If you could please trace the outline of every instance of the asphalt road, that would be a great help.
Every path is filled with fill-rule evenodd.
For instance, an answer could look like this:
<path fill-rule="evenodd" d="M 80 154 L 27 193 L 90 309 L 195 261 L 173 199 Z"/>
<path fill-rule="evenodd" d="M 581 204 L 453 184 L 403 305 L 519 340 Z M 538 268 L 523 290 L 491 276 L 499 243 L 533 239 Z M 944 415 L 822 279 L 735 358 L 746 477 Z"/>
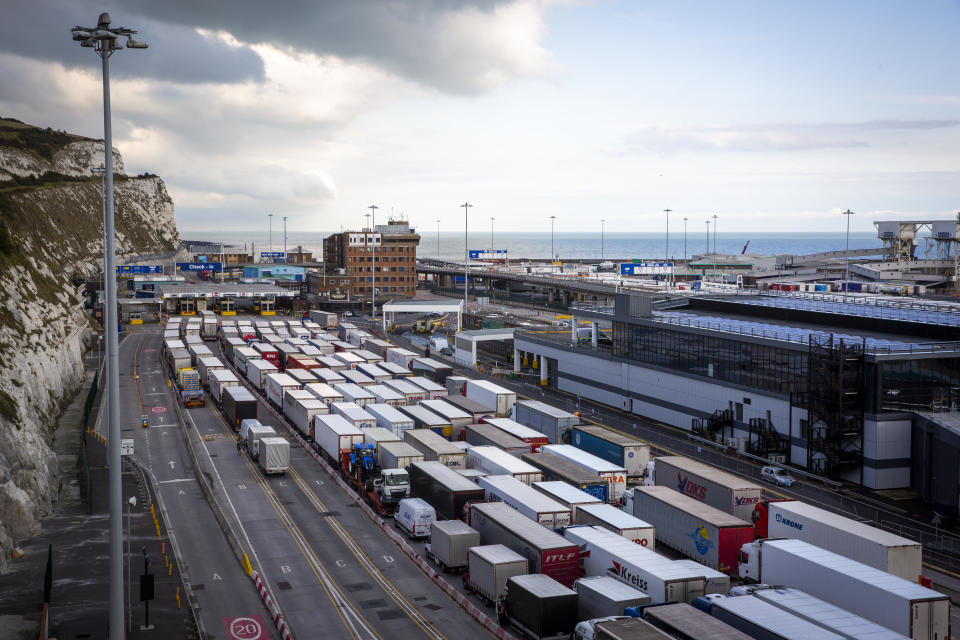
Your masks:
<path fill-rule="evenodd" d="M 170 535 L 185 583 L 189 590 L 188 597 L 197 610 L 201 631 L 209 638 L 227 637 L 226 620 L 259 616 L 266 619 L 266 610 L 250 579 L 245 575 L 222 533 L 196 478 L 173 406 L 173 397 L 167 386 L 167 379 L 159 360 L 162 335 L 157 327 L 145 325 L 143 330 L 132 332 L 120 345 L 120 416 L 122 437 L 134 439 L 135 457 L 151 474 L 158 501 L 166 516 Z M 262 631 L 261 638 L 280 638 L 271 624 L 265 624 Z M 139 425 L 142 411 L 149 415 L 149 428 L 144 429 Z"/>
<path fill-rule="evenodd" d="M 336 629 L 354 638 L 473 637 L 485 633 L 471 617 L 437 588 L 383 533 L 352 500 L 295 441 L 291 441 L 291 469 L 285 476 L 264 477 L 246 453 L 238 453 L 234 434 L 211 402 L 206 407 L 187 410 L 187 419 L 197 426 L 229 498 L 241 519 L 244 533 L 255 551 L 255 559 L 292 628 L 299 637 L 310 637 L 321 629 Z M 277 426 L 262 400 L 259 413 L 262 423 Z M 215 345 L 208 343 L 214 352 L 221 355 Z"/>

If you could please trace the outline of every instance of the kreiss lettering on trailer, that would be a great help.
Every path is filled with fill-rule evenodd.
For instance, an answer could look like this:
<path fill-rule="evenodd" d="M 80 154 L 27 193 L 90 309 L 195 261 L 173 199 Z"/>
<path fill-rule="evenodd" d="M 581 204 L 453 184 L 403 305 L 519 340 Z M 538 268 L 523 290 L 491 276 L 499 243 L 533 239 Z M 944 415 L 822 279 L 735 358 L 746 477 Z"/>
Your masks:
<path fill-rule="evenodd" d="M 706 497 L 707 487 L 688 480 L 690 479 L 678 472 L 677 476 L 678 480 L 678 491 L 693 498 L 700 500 L 705 500 Z"/>
<path fill-rule="evenodd" d="M 647 592 L 648 588 L 648 584 L 646 580 L 635 574 L 615 560 L 611 560 L 612 566 L 606 570 L 622 581 L 642 591 Z"/>
<path fill-rule="evenodd" d="M 777 522 L 782 524 L 786 526 L 794 528 L 799 531 L 803 529 L 803 524 L 783 517 L 781 514 L 776 514 L 775 518 Z"/>

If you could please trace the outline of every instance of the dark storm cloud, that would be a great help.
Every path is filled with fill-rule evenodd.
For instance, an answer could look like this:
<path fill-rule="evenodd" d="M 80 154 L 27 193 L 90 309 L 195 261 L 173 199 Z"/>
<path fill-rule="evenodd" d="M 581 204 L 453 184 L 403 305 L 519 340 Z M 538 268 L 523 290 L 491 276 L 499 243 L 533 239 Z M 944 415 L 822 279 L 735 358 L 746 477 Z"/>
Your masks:
<path fill-rule="evenodd" d="M 160 19 L 144 20 L 143 12 L 134 13 L 128 3 L 111 11 L 113 25 L 136 29 L 139 33 L 137 37 L 151 45 L 148 50 L 133 50 L 111 58 L 111 71 L 119 76 L 128 75 L 187 83 L 205 82 L 228 83 L 262 79 L 264 75 L 263 63 L 259 56 L 247 47 L 233 47 L 197 34 L 190 25 L 183 23 L 165 23 Z M 0 20 L 0 51 L 40 60 L 58 62 L 69 67 L 90 67 L 99 65 L 99 59 L 71 39 L 70 28 L 76 25 L 94 26 L 104 4 L 87 0 L 68 2 L 53 0 L 8 0 L 4 5 L 4 19 Z"/>

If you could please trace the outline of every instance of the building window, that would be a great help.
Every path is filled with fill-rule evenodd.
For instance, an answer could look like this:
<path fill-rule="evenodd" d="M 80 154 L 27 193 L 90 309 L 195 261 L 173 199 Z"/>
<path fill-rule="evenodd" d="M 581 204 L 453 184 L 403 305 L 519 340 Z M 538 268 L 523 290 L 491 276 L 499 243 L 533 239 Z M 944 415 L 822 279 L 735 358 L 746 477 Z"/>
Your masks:
<path fill-rule="evenodd" d="M 809 421 L 805 419 L 800 419 L 799 424 L 800 436 L 801 440 L 809 440 Z"/>
<path fill-rule="evenodd" d="M 743 422 L 743 404 L 738 402 L 739 403 L 735 403 L 735 417 L 736 421 Z"/>

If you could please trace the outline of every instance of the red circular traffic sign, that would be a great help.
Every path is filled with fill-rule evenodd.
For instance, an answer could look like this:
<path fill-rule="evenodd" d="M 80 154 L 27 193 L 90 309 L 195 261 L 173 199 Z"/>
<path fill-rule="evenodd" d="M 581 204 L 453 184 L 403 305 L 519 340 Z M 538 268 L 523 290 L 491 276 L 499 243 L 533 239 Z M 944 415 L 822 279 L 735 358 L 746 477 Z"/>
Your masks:
<path fill-rule="evenodd" d="M 151 413 L 166 413 L 168 409 L 164 406 L 154 406 L 152 407 L 151 408 Z"/>
<path fill-rule="evenodd" d="M 228 633 L 228 637 L 232 640 L 260 640 L 266 637 L 263 633 L 263 618 L 259 615 L 248 617 L 224 618 L 223 621 Z"/>

